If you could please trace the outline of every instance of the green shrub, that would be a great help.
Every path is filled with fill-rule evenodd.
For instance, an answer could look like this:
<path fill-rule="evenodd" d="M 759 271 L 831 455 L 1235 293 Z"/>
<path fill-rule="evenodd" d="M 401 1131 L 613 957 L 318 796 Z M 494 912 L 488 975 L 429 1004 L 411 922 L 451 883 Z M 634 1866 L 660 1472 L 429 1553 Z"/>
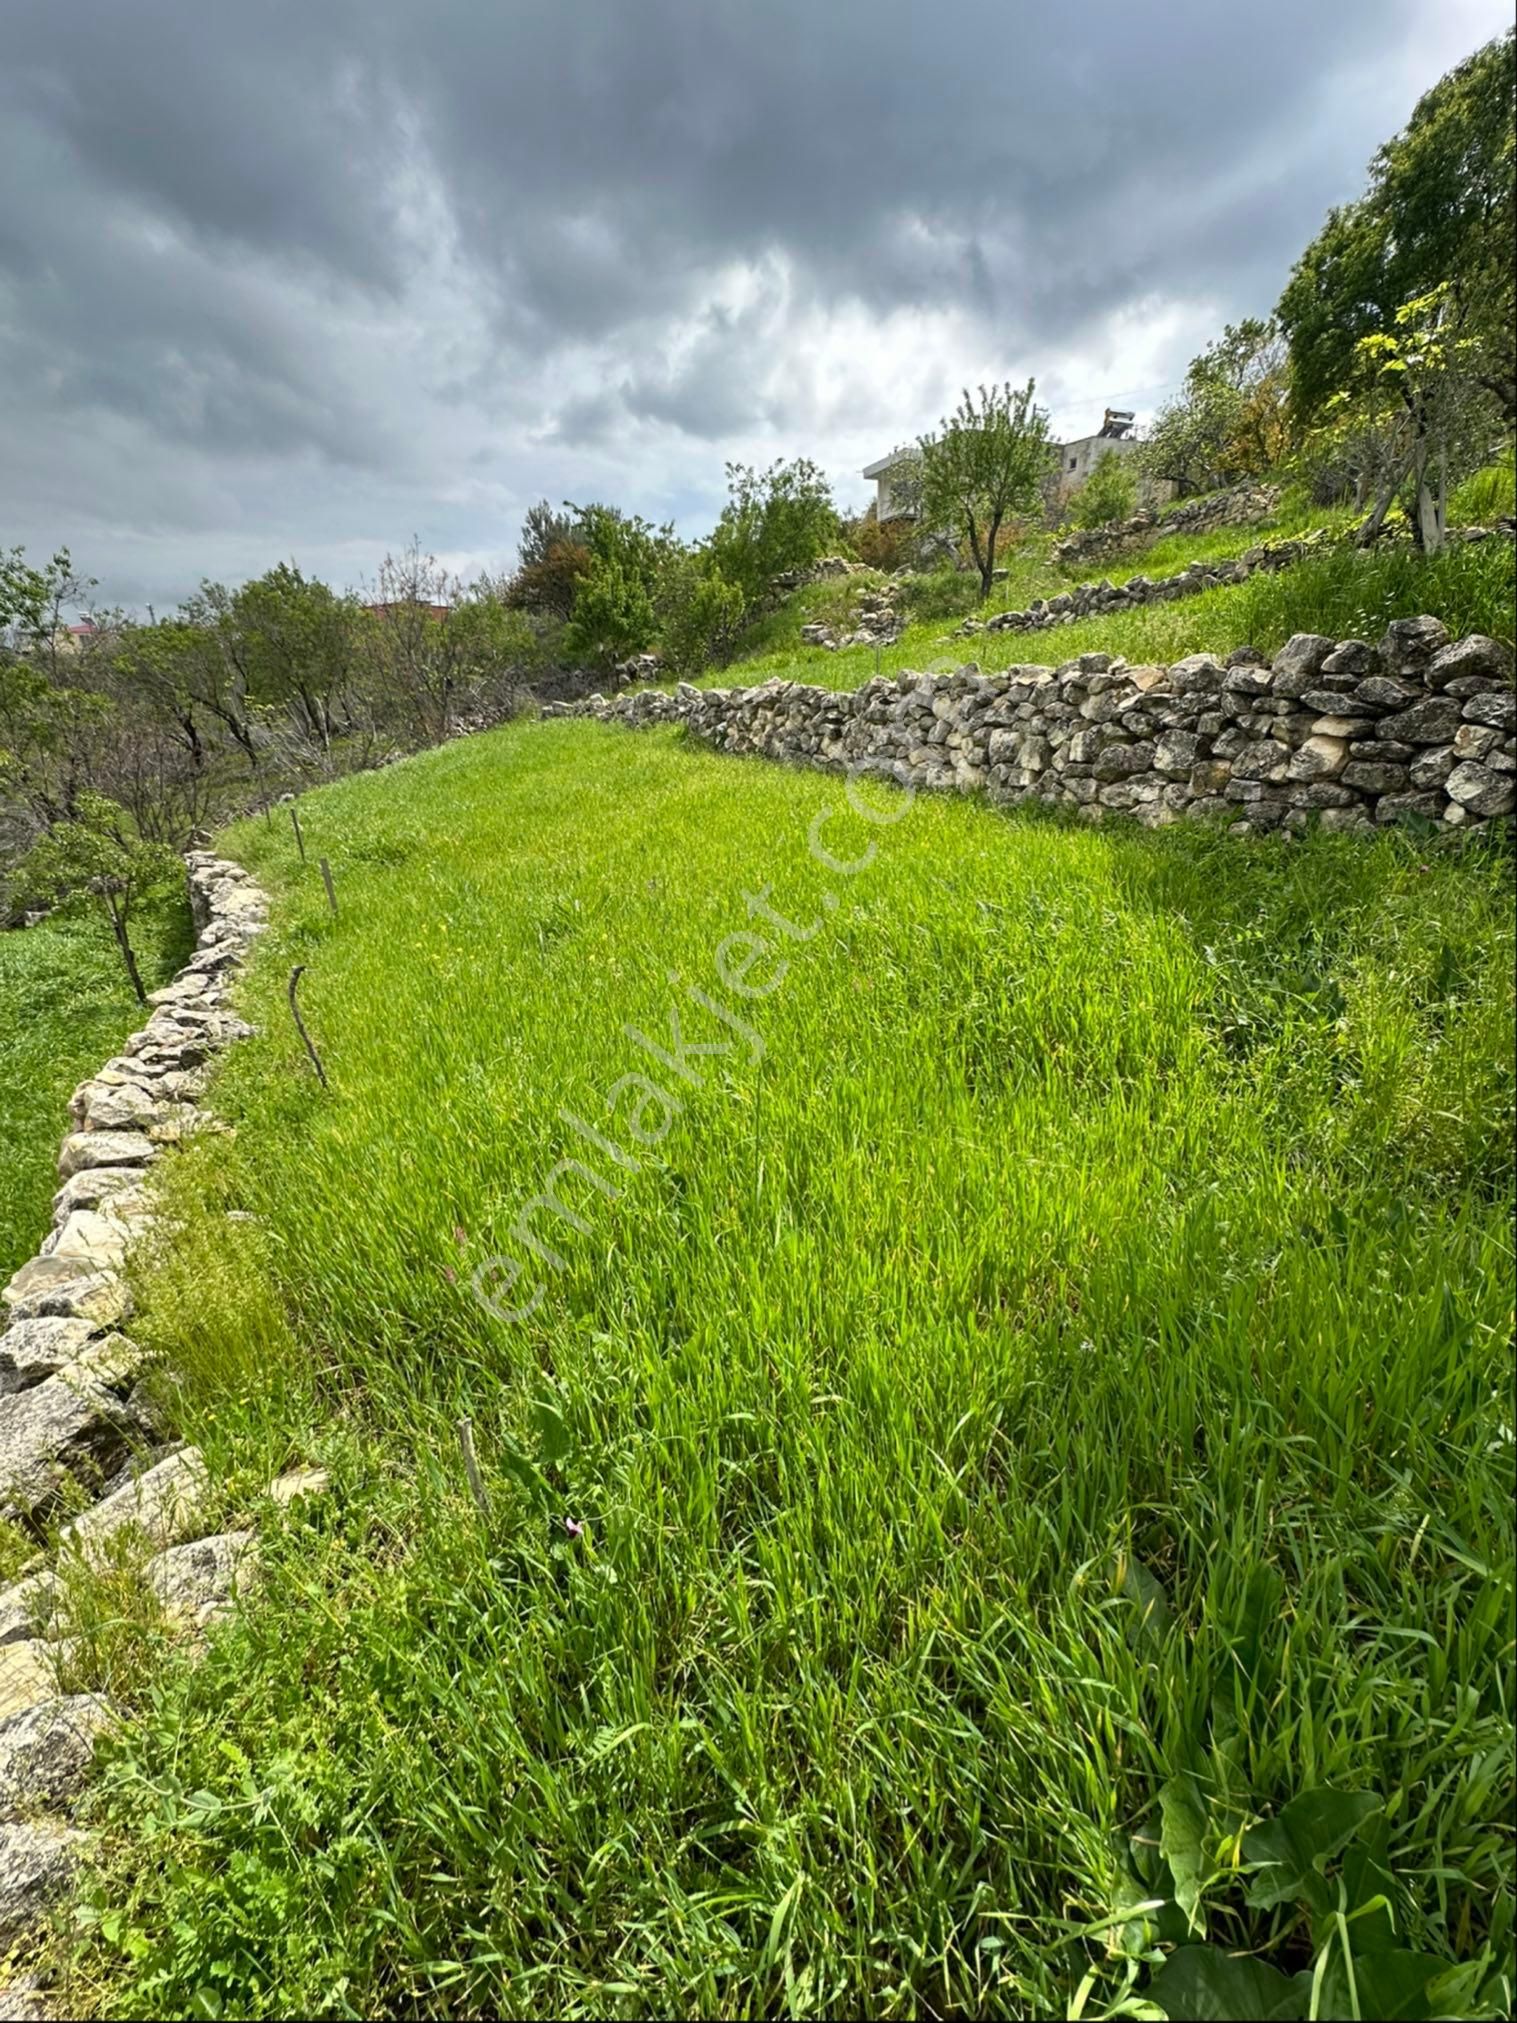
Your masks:
<path fill-rule="evenodd" d="M 1115 450 L 1108 450 L 1101 455 L 1089 477 L 1073 497 L 1070 515 L 1073 526 L 1089 530 L 1129 518 L 1136 508 L 1137 488 L 1135 476 L 1121 456 Z"/>
<path fill-rule="evenodd" d="M 659 649 L 668 669 L 682 675 L 698 673 L 708 667 L 722 665 L 730 657 L 745 610 L 742 590 L 727 581 L 718 567 L 706 557 L 687 553 L 672 560 L 662 573 L 655 594 Z"/>
<path fill-rule="evenodd" d="M 615 557 L 597 556 L 579 581 L 573 612 L 562 637 L 567 653 L 594 663 L 609 663 L 646 648 L 654 635 L 655 619 L 652 597 L 642 581 Z"/>
<path fill-rule="evenodd" d="M 903 583 L 899 602 L 913 621 L 924 622 L 942 621 L 964 617 L 975 611 L 981 602 L 979 581 L 971 572 L 948 568 L 911 575 Z"/>

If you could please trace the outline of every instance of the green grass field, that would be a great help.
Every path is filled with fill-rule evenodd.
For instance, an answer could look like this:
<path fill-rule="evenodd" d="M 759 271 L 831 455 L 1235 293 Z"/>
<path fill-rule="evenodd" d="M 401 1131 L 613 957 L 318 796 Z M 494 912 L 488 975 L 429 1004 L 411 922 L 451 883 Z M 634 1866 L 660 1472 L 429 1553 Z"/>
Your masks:
<path fill-rule="evenodd" d="M 1094 616 L 1043 631 L 952 637 L 953 619 L 912 623 L 896 643 L 879 651 L 861 646 L 834 651 L 799 644 L 800 625 L 827 613 L 837 586 L 820 584 L 790 600 L 757 635 L 752 653 L 705 678 L 707 686 L 751 685 L 777 676 L 842 689 L 857 687 L 877 672 L 952 666 L 972 659 L 992 673 L 1020 661 L 1053 665 L 1089 650 L 1121 654 L 1134 663 L 1168 663 L 1196 650 L 1224 653 L 1246 642 L 1270 654 L 1298 630 L 1376 640 L 1392 618 L 1429 612 L 1441 617 L 1455 636 L 1475 630 L 1510 641 L 1516 628 L 1513 547 L 1504 539 L 1453 548 L 1428 561 L 1403 546 L 1368 553 L 1339 548 L 1274 575 L 1123 613 Z M 1261 539 L 1261 529 L 1248 528 L 1170 543 L 1121 565 L 1083 570 L 1083 577 L 1173 573 L 1190 560 L 1219 560 Z M 1070 583 L 1037 560 L 1018 570 L 977 615 L 986 616 L 1068 588 Z M 1288 531 L 1300 531 L 1303 522 L 1293 517 Z"/>
<path fill-rule="evenodd" d="M 571 722 L 518 725 L 319 792 L 301 804 L 311 865 L 259 824 L 229 838 L 277 901 L 241 995 L 261 1033 L 229 1056 L 215 1100 L 237 1128 L 174 1161 L 177 1240 L 142 1282 L 140 1327 L 182 1372 L 177 1416 L 222 1474 L 227 1520 L 292 1456 L 327 1460 L 335 1493 L 266 1538 L 266 1587 L 199 1668 L 158 1675 L 92 1800 L 108 1863 L 71 1991 L 80 2008 L 123 2015 L 1097 2015 L 1146 1982 L 1135 1913 L 1166 1787 L 1200 1814 L 1188 1872 L 1212 1938 L 1294 1969 L 1313 1959 L 1298 1906 L 1247 1907 L 1236 1874 L 1241 1827 L 1322 1785 L 1373 1793 L 1385 1806 L 1376 1857 L 1402 1946 L 1470 1967 L 1463 2015 L 1506 2013 L 1512 1945 L 1512 909 L 1508 861 L 1402 835 L 1230 841 L 1205 829 L 1095 831 L 880 790 L 874 826 L 848 811 L 834 779 L 708 755 L 674 737 Z M 292 962 L 332 1087 L 318 1089 L 283 1007 Z M 454 1428 L 472 1419 L 489 1509 L 473 1505 Z M 524 1320 L 487 1315 L 469 1282 L 492 1255 L 486 1288 Z M 327 915 L 315 857 L 331 858 L 342 911 Z"/>
<path fill-rule="evenodd" d="M 0 1282 L 32 1255 L 49 1227 L 59 1141 L 69 1126 L 66 1101 L 77 1084 L 117 1048 L 141 1017 L 106 921 L 93 910 L 75 907 L 53 915 L 29 929 L 0 933 Z M 133 928 L 134 945 L 148 990 L 164 982 L 187 957 L 191 939 L 187 901 L 181 894 L 146 906 Z"/>

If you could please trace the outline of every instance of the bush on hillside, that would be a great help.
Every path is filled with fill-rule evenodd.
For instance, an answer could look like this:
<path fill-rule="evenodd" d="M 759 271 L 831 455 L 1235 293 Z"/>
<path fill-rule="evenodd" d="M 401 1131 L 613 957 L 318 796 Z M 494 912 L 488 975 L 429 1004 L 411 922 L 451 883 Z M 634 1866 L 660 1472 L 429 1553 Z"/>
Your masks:
<path fill-rule="evenodd" d="M 696 674 L 708 667 L 723 665 L 731 656 L 745 611 L 742 590 L 727 581 L 717 566 L 702 554 L 685 553 L 670 561 L 661 575 L 654 599 L 659 649 L 667 668 L 680 675 Z"/>
<path fill-rule="evenodd" d="M 605 665 L 648 648 L 655 632 L 655 613 L 651 594 L 639 576 L 614 557 L 599 556 L 579 580 L 572 616 L 563 634 L 563 645 L 571 657 Z"/>
<path fill-rule="evenodd" d="M 981 601 L 978 577 L 966 570 L 945 568 L 910 576 L 903 581 L 898 602 L 913 622 L 928 622 L 961 618 L 975 611 Z"/>
<path fill-rule="evenodd" d="M 1076 494 L 1071 505 L 1070 518 L 1074 526 L 1086 530 L 1108 525 L 1130 517 L 1137 507 L 1137 486 L 1134 474 L 1116 451 L 1108 450 L 1100 456 L 1090 476 Z"/>
<path fill-rule="evenodd" d="M 879 521 L 875 505 L 871 503 L 865 514 L 847 530 L 849 546 L 861 561 L 886 573 L 908 566 L 914 558 L 919 539 L 916 523 L 911 519 L 900 517 Z"/>
<path fill-rule="evenodd" d="M 776 574 L 805 571 L 838 539 L 838 518 L 826 477 L 810 459 L 800 458 L 789 462 L 778 461 L 764 471 L 733 462 L 726 467 L 730 496 L 709 544 L 711 560 L 727 583 L 738 587 L 749 606 L 763 601 Z"/>

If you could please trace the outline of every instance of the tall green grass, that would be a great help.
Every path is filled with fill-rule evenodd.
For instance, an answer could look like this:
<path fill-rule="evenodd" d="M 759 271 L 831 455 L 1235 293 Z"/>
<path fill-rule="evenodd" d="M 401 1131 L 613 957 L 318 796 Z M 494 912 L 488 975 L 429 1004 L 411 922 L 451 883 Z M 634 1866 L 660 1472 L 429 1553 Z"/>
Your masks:
<path fill-rule="evenodd" d="M 49 1224 L 50 1199 L 57 1186 L 56 1159 L 59 1140 L 69 1126 L 66 1103 L 75 1086 L 117 1048 L 141 1017 L 107 924 L 95 911 L 77 904 L 28 928 L 0 933 L 0 1282 L 34 1253 Z M 179 894 L 147 905 L 133 924 L 133 940 L 148 989 L 165 982 L 190 952 L 188 901 Z"/>
<path fill-rule="evenodd" d="M 1117 1963 L 1081 1931 L 1120 1907 L 1127 1842 L 1177 1771 L 1248 1817 L 1326 1783 L 1385 1797 L 1395 1913 L 1405 1944 L 1499 1969 L 1512 1952 L 1512 924 L 1506 863 L 1397 836 L 1232 842 L 1202 830 L 1094 833 L 942 799 L 874 801 L 876 828 L 847 812 L 836 782 L 581 722 L 512 727 L 307 798 L 307 867 L 261 826 L 230 838 L 277 899 L 243 994 L 260 1034 L 229 1058 L 216 1099 L 237 1129 L 177 1161 L 178 1244 L 141 1288 L 140 1330 L 186 1373 L 180 1416 L 237 1495 L 313 1441 L 337 1476 L 330 1501 L 281 1528 L 265 1511 L 266 1589 L 203 1665 L 152 1687 L 94 1805 L 109 1865 L 71 1999 L 109 2014 L 1059 2015 L 1089 1971 L 1088 2015 L 1117 1995 Z M 578 1151 L 623 1192 L 560 1176 L 583 1229 L 547 1212 L 530 1225 L 564 1260 L 550 1269 L 511 1230 L 561 1157 Z M 769 925 L 747 1003 L 716 980 L 759 888 L 806 940 Z M 639 1068 L 679 1096 L 681 1115 L 657 1146 L 634 1147 L 618 1079 Z M 500 1251 L 524 1260 L 524 1323 L 493 1321 L 469 1293 L 470 1272 Z M 668 1044 L 678 1002 L 687 1039 L 731 1041 L 689 1087 L 627 1031 Z M 1304 1935 L 1287 1914 L 1255 1913 L 1235 1942 L 1299 1962 Z M 315 1085 L 282 1001 L 294 962 L 331 1091 Z M 454 1428 L 473 1420 L 489 1511 L 471 1501 Z M 574 1134 L 567 1110 L 637 1153 L 633 1174 Z M 690 1001 L 691 986 L 733 1008 L 763 1048 Z M 333 862 L 341 912 L 330 918 L 312 864 Z"/>
<path fill-rule="evenodd" d="M 857 647 L 837 651 L 786 645 L 704 678 L 711 685 L 749 685 L 779 676 L 841 689 L 856 688 L 875 673 L 956 664 L 971 657 L 990 672 L 1022 660 L 1053 664 L 1085 651 L 1106 651 L 1139 663 L 1165 663 L 1196 651 L 1226 652 L 1245 642 L 1271 653 L 1295 632 L 1316 631 L 1333 636 L 1377 639 L 1392 618 L 1428 612 L 1441 617 L 1455 636 L 1475 630 L 1510 641 L 1516 631 L 1513 547 L 1503 539 L 1456 546 L 1429 560 L 1402 546 L 1364 553 L 1345 546 L 1282 571 L 1179 600 L 1081 620 L 1040 632 L 993 634 L 955 640 L 941 623 L 914 625 L 888 649 Z M 1194 541 L 1172 558 L 1176 568 L 1197 551 Z M 1150 555 L 1131 564 L 1158 575 Z"/>

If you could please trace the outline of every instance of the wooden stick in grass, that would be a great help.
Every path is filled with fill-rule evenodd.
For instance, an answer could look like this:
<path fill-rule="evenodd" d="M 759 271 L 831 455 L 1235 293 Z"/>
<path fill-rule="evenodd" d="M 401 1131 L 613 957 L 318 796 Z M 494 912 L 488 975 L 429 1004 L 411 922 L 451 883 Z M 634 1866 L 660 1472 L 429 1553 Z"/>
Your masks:
<path fill-rule="evenodd" d="M 477 1459 L 473 1440 L 472 1421 L 467 1417 L 461 1417 L 455 1422 L 471 1494 L 482 1520 L 488 1523 L 489 1515 L 489 1505 Z"/>
<path fill-rule="evenodd" d="M 297 986 L 305 966 L 297 965 L 291 971 L 288 984 L 288 1000 L 293 1020 L 323 1089 L 329 1085 L 319 1056 L 302 1019 L 297 1002 Z"/>
<path fill-rule="evenodd" d="M 305 862 L 306 856 L 301 829 L 296 808 L 293 801 L 290 806 L 290 814 L 295 837 L 301 861 Z"/>
<path fill-rule="evenodd" d="M 331 914 L 336 917 L 338 910 L 331 870 L 327 859 L 323 857 L 318 860 Z"/>

